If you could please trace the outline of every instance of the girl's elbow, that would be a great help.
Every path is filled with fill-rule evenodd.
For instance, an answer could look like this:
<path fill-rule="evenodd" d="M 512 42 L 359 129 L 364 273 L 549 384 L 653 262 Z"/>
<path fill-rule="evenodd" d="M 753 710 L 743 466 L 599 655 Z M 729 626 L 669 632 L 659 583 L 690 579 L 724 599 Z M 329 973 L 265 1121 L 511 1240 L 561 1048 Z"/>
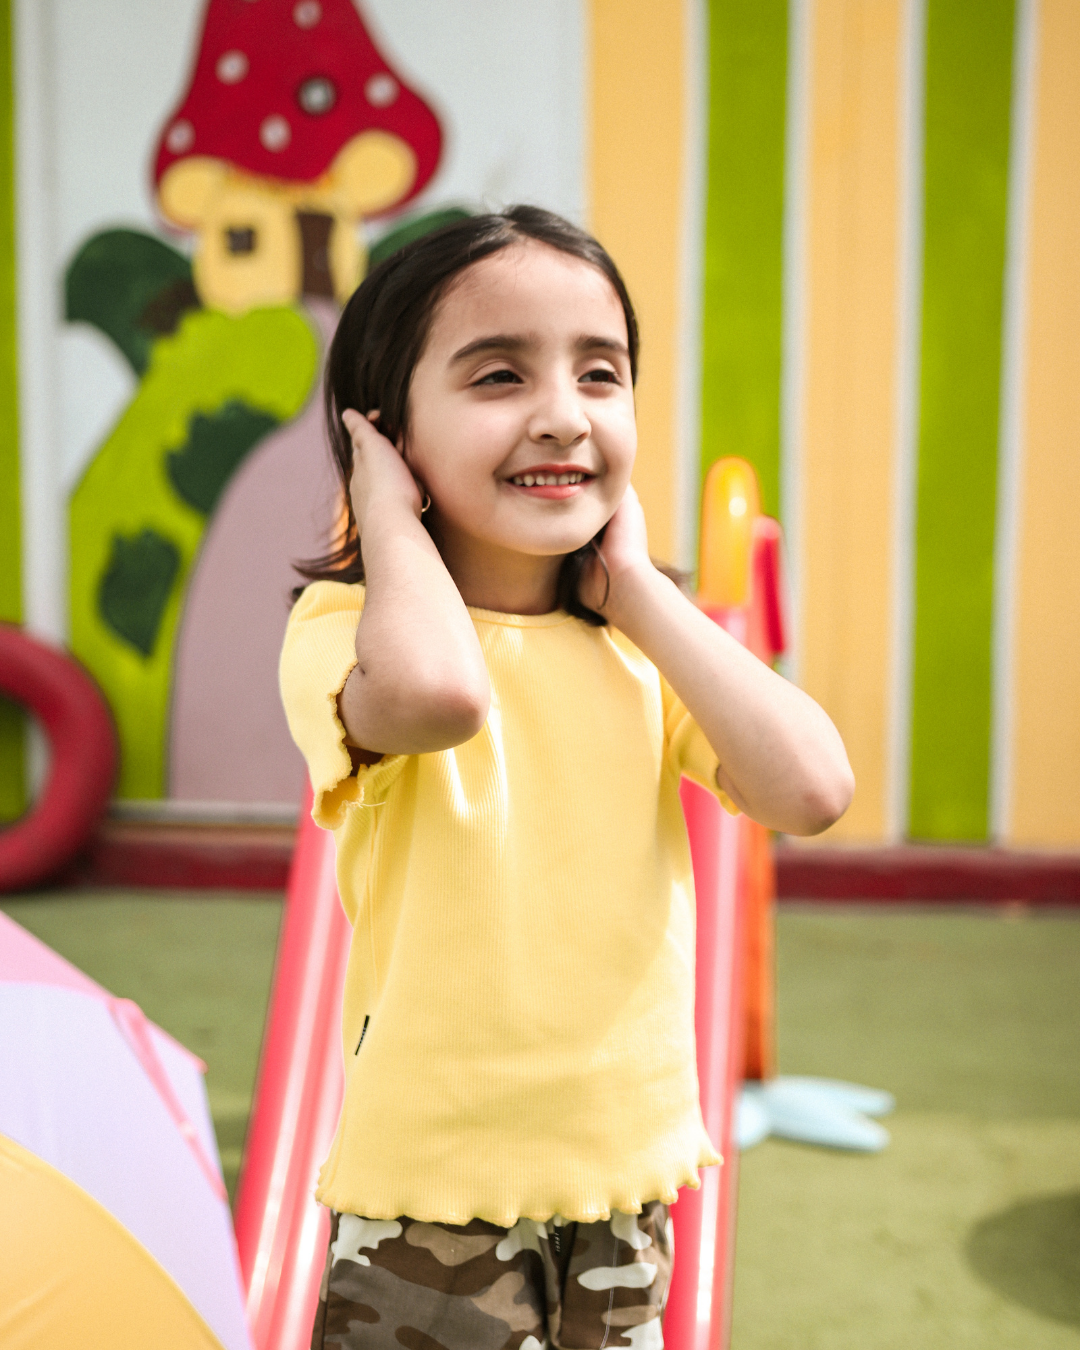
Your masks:
<path fill-rule="evenodd" d="M 481 688 L 461 688 L 448 703 L 445 709 L 446 724 L 453 727 L 456 733 L 460 734 L 460 741 L 468 740 L 479 733 L 485 724 L 488 715 L 490 699 L 490 691 L 487 687 Z"/>
<path fill-rule="evenodd" d="M 803 795 L 800 828 L 788 832 L 806 836 L 813 836 L 823 832 L 834 824 L 844 815 L 852 800 L 855 788 L 855 778 L 846 760 L 827 775 L 822 775 L 813 783 L 808 786 Z"/>
<path fill-rule="evenodd" d="M 490 691 L 486 681 L 454 681 L 426 690 L 419 696 L 418 702 L 425 709 L 421 719 L 427 730 L 425 738 L 440 743 L 438 748 L 448 748 L 473 738 L 484 726 L 489 711 Z"/>

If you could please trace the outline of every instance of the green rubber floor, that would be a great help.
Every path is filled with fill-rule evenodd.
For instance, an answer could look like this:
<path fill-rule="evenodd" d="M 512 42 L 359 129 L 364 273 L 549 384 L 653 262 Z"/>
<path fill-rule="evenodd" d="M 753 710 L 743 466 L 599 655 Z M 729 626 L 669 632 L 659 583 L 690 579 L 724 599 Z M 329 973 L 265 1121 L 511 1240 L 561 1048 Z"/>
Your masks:
<path fill-rule="evenodd" d="M 838 908 L 782 910 L 778 922 L 778 1047 L 781 1072 L 829 1076 L 890 1090 L 898 1098 L 890 1146 L 875 1156 L 844 1154 L 771 1140 L 742 1155 L 732 1347 L 738 1350 L 1076 1350 L 1080 1345 L 1080 913 L 1022 917 L 991 910 L 892 913 Z"/>
<path fill-rule="evenodd" d="M 890 1146 L 878 1156 L 846 1155 L 770 1140 L 743 1155 L 732 1348 L 740 1350 L 1080 1350 L 1080 914 L 1013 915 L 987 910 L 908 912 L 786 908 L 777 919 L 780 1070 L 828 1076 L 890 1089 L 898 1099 Z M 280 914 L 280 896 L 85 891 L 6 899 L 1 908 L 113 991 L 131 998 L 206 1061 L 208 1088 L 228 1182 L 234 1185 L 256 1065 Z"/>

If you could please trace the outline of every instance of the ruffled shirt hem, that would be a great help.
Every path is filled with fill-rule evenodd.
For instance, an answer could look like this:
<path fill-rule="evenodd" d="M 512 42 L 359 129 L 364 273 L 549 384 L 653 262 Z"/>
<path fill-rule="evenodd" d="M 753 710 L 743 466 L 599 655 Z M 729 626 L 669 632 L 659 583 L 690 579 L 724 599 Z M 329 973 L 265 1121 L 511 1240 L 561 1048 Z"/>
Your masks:
<path fill-rule="evenodd" d="M 590 1223 L 609 1219 L 613 1211 L 639 1214 L 645 1204 L 657 1200 L 669 1205 L 677 1201 L 680 1188 L 697 1189 L 701 1186 L 698 1168 L 723 1164 L 722 1156 L 710 1145 L 703 1149 L 696 1167 L 684 1167 L 673 1175 L 645 1180 L 633 1188 L 615 1189 L 607 1196 L 607 1203 L 573 1200 L 568 1193 L 563 1199 L 554 1194 L 548 1203 L 538 1204 L 506 1197 L 503 1201 L 459 1207 L 452 1203 L 433 1206 L 430 1199 L 410 1198 L 412 1188 L 402 1187 L 391 1200 L 386 1194 L 352 1192 L 336 1186 L 318 1186 L 315 1200 L 340 1213 L 351 1213 L 372 1219 L 389 1220 L 407 1216 L 419 1222 L 465 1225 L 473 1219 L 479 1219 L 509 1229 L 522 1218 L 545 1223 L 557 1216 L 565 1221 Z"/>

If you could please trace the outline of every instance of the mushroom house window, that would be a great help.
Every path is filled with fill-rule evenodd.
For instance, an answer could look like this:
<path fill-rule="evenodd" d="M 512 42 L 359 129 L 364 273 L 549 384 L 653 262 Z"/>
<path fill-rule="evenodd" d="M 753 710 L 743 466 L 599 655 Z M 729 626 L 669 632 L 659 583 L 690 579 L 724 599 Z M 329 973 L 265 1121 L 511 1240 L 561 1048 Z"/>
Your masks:
<path fill-rule="evenodd" d="M 313 77 L 303 82 L 298 89 L 298 102 L 305 112 L 316 116 L 329 112 L 334 106 L 337 100 L 337 89 L 332 81 L 324 77 Z"/>
<path fill-rule="evenodd" d="M 226 241 L 228 253 L 235 255 L 253 254 L 256 246 L 256 231 L 250 227 L 231 227 L 226 230 Z"/>

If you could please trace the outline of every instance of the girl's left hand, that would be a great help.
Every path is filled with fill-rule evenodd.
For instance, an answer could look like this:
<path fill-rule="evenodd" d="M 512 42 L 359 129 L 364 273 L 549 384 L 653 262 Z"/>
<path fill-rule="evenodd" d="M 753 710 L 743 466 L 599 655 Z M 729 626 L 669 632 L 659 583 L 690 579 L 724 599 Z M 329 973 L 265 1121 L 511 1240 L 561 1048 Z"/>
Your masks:
<path fill-rule="evenodd" d="M 607 568 L 607 576 L 598 558 L 592 561 L 586 571 L 581 588 L 581 599 L 585 605 L 609 616 L 613 606 L 617 603 L 620 586 L 628 576 L 642 568 L 652 569 L 648 548 L 647 529 L 643 510 L 634 488 L 628 485 L 622 501 L 606 527 L 603 541 L 599 547 Z"/>

